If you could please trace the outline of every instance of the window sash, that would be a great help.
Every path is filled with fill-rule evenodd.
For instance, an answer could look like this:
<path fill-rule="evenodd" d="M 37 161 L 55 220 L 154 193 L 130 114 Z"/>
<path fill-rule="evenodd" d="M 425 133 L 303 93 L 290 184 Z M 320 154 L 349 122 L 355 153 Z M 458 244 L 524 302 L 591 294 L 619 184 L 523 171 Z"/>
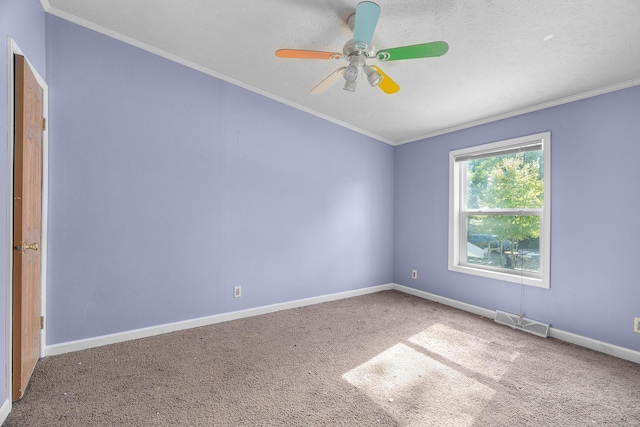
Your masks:
<path fill-rule="evenodd" d="M 481 266 L 477 264 L 470 263 L 465 259 L 463 263 L 461 260 L 461 266 L 470 268 L 475 269 L 480 269 L 484 270 L 498 273 L 507 274 L 511 276 L 518 276 L 524 278 L 540 279 L 542 275 L 539 273 L 528 271 L 521 269 L 509 269 L 492 266 L 484 265 Z"/>
<path fill-rule="evenodd" d="M 489 216 L 492 215 L 499 216 L 497 215 L 524 216 L 542 216 L 543 212 L 543 208 L 528 208 L 522 209 L 516 208 L 518 209 L 470 209 L 462 210 L 460 214 L 467 216 L 467 214 L 480 215 L 485 215 Z"/>
<path fill-rule="evenodd" d="M 513 154 L 517 154 L 526 152 L 537 151 L 542 151 L 543 149 L 542 143 L 536 143 L 531 145 L 520 145 L 516 147 L 509 147 L 502 149 L 491 149 L 487 150 L 479 151 L 477 153 L 460 155 L 455 157 L 454 162 L 460 162 L 481 159 L 486 158 L 503 156 Z"/>
<path fill-rule="evenodd" d="M 527 277 L 539 279 L 542 278 L 542 264 L 539 272 L 529 271 L 522 269 L 511 269 L 473 263 L 469 262 L 467 258 L 467 237 L 468 233 L 467 224 L 467 218 L 470 216 L 484 215 L 489 216 L 535 216 L 539 217 L 540 229 L 540 238 L 542 239 L 543 222 L 542 209 L 529 209 L 527 213 L 522 210 L 495 209 L 490 212 L 479 212 L 482 210 L 470 210 L 461 212 L 459 237 L 460 239 L 458 246 L 459 250 L 459 263 L 463 266 L 475 269 L 480 269 L 498 272 L 515 276 Z"/>

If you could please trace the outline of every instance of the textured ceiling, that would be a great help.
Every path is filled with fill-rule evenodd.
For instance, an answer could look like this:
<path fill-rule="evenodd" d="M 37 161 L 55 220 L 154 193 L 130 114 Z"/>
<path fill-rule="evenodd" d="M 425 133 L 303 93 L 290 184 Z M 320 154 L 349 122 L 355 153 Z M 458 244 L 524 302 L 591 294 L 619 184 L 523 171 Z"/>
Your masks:
<path fill-rule="evenodd" d="M 377 49 L 443 40 L 449 44 L 449 52 L 442 57 L 381 63 L 374 59 L 368 62 L 379 67 L 402 87 L 398 93 L 389 96 L 361 79 L 356 93 L 344 92 L 342 80 L 320 95 L 310 95 L 309 91 L 334 70 L 348 64 L 344 59 L 327 61 L 277 58 L 273 53 L 280 48 L 290 48 L 341 52 L 343 45 L 353 36 L 346 23 L 359 0 L 41 0 L 47 12 L 135 45 L 391 144 L 399 144 L 511 115 L 611 90 L 640 84 L 640 2 L 636 0 L 410 0 L 404 1 L 376 0 L 382 9 L 373 41 Z"/>

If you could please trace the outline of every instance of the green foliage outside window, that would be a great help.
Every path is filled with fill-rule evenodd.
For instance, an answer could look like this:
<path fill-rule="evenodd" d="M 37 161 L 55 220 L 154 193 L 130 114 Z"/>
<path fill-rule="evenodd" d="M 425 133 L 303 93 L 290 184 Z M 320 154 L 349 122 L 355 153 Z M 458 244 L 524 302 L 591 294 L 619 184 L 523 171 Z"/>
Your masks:
<path fill-rule="evenodd" d="M 467 209 L 479 209 L 483 211 L 469 218 L 467 235 L 481 234 L 494 236 L 499 242 L 509 242 L 508 248 L 516 248 L 519 242 L 540 239 L 540 223 L 538 215 L 487 215 L 482 213 L 498 209 L 535 209 L 542 208 L 544 195 L 543 184 L 542 150 L 523 153 L 469 160 L 467 166 Z M 515 264 L 515 249 L 511 251 L 513 259 L 506 263 L 510 266 Z"/>

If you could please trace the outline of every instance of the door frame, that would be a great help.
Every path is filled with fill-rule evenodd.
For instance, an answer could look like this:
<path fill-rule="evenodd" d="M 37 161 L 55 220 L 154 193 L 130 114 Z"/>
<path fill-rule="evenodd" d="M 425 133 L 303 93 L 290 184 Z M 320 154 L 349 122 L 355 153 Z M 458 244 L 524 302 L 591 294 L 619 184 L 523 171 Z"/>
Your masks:
<path fill-rule="evenodd" d="M 46 120 L 46 128 L 43 133 L 42 174 L 42 197 L 41 258 L 41 304 L 40 315 L 45 318 L 44 326 L 40 334 L 40 357 L 45 357 L 46 335 L 47 322 L 46 317 L 46 283 L 48 236 L 48 136 L 49 127 L 48 112 L 48 86 L 12 38 L 8 38 L 8 125 L 7 180 L 7 279 L 5 349 L 6 393 L 7 400 L 12 401 L 12 359 L 13 307 L 13 213 L 14 165 L 15 135 L 14 126 L 15 115 L 14 111 L 15 91 L 14 54 L 24 56 L 40 86 L 43 90 L 43 116 Z"/>

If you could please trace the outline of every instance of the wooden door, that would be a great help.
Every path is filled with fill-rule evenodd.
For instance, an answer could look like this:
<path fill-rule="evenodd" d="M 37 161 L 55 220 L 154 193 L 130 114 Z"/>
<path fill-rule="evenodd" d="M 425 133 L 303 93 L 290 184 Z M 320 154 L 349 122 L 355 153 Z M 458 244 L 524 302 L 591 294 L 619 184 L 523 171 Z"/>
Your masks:
<path fill-rule="evenodd" d="M 43 91 L 24 57 L 16 54 L 15 59 L 15 137 L 14 179 L 13 276 L 13 343 L 12 356 L 13 400 L 17 400 L 23 396 L 40 354 L 40 298 L 41 294 L 40 277 L 40 251 L 42 211 L 42 160 L 44 123 L 43 118 Z"/>

